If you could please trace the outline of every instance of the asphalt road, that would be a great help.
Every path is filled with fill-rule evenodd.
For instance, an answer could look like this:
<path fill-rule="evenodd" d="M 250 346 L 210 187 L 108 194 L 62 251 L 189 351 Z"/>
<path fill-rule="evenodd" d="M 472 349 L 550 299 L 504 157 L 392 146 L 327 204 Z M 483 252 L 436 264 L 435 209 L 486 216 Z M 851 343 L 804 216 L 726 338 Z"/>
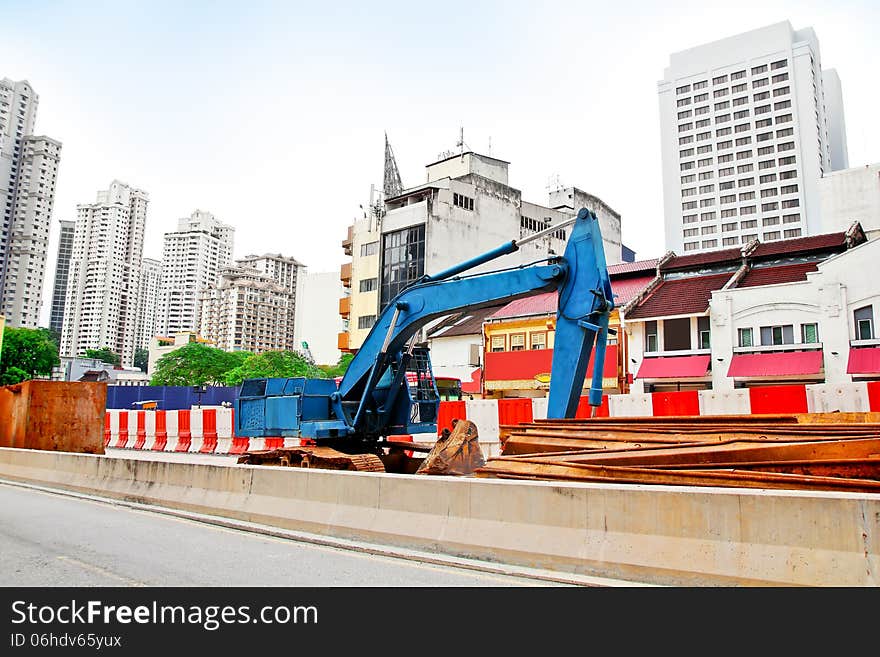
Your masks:
<path fill-rule="evenodd" d="M 0 483 L 0 586 L 376 586 L 380 587 L 457 586 L 549 586 L 547 582 L 374 555 L 240 531 L 103 502 L 80 499 Z"/>

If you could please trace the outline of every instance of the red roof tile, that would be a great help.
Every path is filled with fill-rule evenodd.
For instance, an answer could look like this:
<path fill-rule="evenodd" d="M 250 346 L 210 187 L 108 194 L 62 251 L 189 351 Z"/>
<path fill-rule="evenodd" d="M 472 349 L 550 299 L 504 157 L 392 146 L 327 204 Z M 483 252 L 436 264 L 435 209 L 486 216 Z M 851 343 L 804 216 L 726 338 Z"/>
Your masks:
<path fill-rule="evenodd" d="M 662 271 L 689 269 L 697 269 L 703 266 L 712 265 L 718 265 L 733 262 L 739 262 L 741 259 L 741 251 L 739 247 L 724 249 L 687 255 L 674 256 L 661 267 Z"/>
<path fill-rule="evenodd" d="M 630 278 L 612 279 L 611 283 L 615 306 L 620 308 L 637 296 L 650 282 L 654 280 L 654 275 L 649 276 L 631 277 Z"/>
<path fill-rule="evenodd" d="M 752 268 L 737 285 L 738 288 L 804 281 L 808 272 L 817 270 L 817 262 L 809 262 L 778 266 Z"/>
<path fill-rule="evenodd" d="M 822 251 L 832 249 L 843 251 L 846 247 L 846 232 L 837 232 L 806 237 L 786 239 L 759 244 L 751 255 L 752 258 L 760 259 L 776 255 L 789 255 L 812 251 Z"/>
<path fill-rule="evenodd" d="M 725 273 L 690 277 L 678 279 L 665 280 L 656 288 L 638 305 L 627 314 L 627 319 L 648 318 L 666 316 L 696 314 L 706 312 L 713 291 L 721 289 L 732 276 L 731 272 Z"/>
<path fill-rule="evenodd" d="M 637 273 L 651 271 L 655 271 L 657 266 L 658 258 L 633 262 L 629 263 L 625 262 L 606 266 L 610 276 L 629 273 Z"/>
<path fill-rule="evenodd" d="M 556 292 L 547 292 L 515 300 L 505 305 L 489 316 L 492 319 L 506 318 L 555 313 L 558 305 Z"/>

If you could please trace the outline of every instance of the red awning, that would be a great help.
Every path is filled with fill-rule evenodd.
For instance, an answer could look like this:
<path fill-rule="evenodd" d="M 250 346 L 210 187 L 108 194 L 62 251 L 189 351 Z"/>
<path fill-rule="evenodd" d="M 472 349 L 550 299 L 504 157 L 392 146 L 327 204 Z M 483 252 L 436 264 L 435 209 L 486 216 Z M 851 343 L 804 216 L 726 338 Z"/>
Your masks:
<path fill-rule="evenodd" d="M 487 381 L 531 380 L 536 376 L 542 374 L 551 375 L 553 349 L 541 349 L 511 352 L 489 352 L 485 354 L 485 371 L 484 376 Z M 603 375 L 604 378 L 617 378 L 618 345 L 609 343 L 606 347 Z M 595 349 L 591 354 L 586 374 L 588 378 L 592 376 L 595 353 Z"/>
<path fill-rule="evenodd" d="M 781 352 L 763 353 L 734 354 L 727 375 L 732 378 L 745 377 L 808 375 L 817 374 L 821 371 L 823 364 L 823 352 L 819 350 L 806 351 Z"/>
<path fill-rule="evenodd" d="M 637 374 L 636 378 L 648 379 L 659 378 L 701 377 L 707 374 L 710 361 L 710 355 L 695 355 L 696 356 L 660 357 L 644 358 Z"/>
<path fill-rule="evenodd" d="M 869 374 L 880 373 L 880 347 L 864 347 L 860 348 L 850 349 L 847 370 L 847 374 Z"/>

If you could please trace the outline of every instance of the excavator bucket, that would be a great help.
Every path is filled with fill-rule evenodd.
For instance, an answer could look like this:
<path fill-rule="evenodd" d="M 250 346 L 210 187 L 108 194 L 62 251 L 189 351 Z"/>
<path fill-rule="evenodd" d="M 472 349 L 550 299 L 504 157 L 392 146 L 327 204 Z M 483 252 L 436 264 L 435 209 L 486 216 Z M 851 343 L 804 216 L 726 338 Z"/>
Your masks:
<path fill-rule="evenodd" d="M 471 421 L 452 419 L 453 430 L 450 434 L 446 428 L 415 474 L 440 475 L 452 475 L 463 476 L 472 475 L 475 470 L 485 465 L 485 459 L 478 441 L 478 433 L 476 425 Z"/>

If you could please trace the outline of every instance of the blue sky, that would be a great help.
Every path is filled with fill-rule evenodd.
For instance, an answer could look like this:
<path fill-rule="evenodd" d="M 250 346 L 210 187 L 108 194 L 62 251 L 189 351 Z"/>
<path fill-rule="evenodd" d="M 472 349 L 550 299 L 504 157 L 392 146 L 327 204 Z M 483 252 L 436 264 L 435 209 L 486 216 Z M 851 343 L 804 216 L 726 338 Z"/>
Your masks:
<path fill-rule="evenodd" d="M 339 244 L 373 183 L 381 186 L 385 130 L 389 135 L 406 187 L 425 181 L 424 165 L 455 145 L 460 125 L 471 148 L 491 155 L 510 161 L 510 181 L 530 201 L 544 203 L 550 176 L 599 196 L 622 215 L 624 241 L 644 259 L 664 253 L 657 87 L 670 53 L 786 19 L 797 29 L 812 25 L 820 41 L 823 68 L 836 68 L 842 80 L 850 166 L 880 161 L 880 130 L 877 126 L 880 2 L 837 1 L 703 3 L 683 2 L 435 2 L 71 2 L 0 0 L 0 76 L 31 81 L 41 98 L 36 131 L 63 141 L 54 218 L 73 220 L 77 203 L 88 202 L 115 177 L 150 192 L 145 256 L 161 257 L 162 234 L 198 207 L 237 227 L 235 256 L 272 251 L 298 258 L 313 271 L 333 271 L 345 258 Z M 45 298 L 50 298 L 57 224 L 53 226 Z"/>

